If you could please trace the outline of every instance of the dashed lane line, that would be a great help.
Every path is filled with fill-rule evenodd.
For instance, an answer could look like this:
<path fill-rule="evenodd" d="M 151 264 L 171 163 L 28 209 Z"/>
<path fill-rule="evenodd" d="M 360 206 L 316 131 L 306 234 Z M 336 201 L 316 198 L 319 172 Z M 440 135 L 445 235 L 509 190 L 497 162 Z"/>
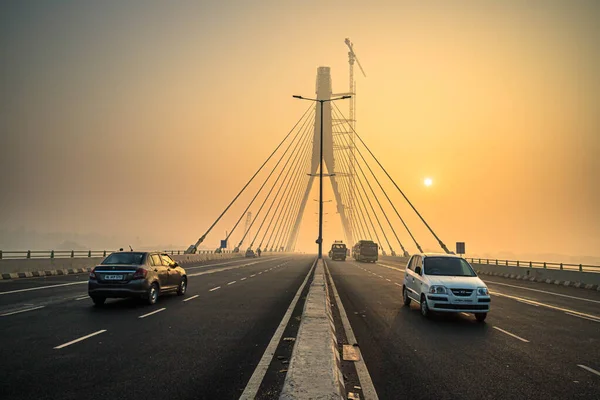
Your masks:
<path fill-rule="evenodd" d="M 0 314 L 1 317 L 8 316 L 21 313 L 27 312 L 43 308 L 46 306 L 38 306 L 36 307 L 30 308 L 16 311 L 8 312 L 9 313 Z"/>
<path fill-rule="evenodd" d="M 73 299 L 76 301 L 79 301 L 91 298 L 88 296 L 90 295 L 88 295 L 81 297 Z"/>
<path fill-rule="evenodd" d="M 495 326 L 493 326 L 493 328 L 499 331 L 517 339 L 523 342 L 528 343 L 529 343 L 529 340 L 523 338 L 507 331 Z"/>
<path fill-rule="evenodd" d="M 194 296 L 184 299 L 183 302 L 186 302 L 196 298 L 200 296 L 198 295 L 194 295 Z"/>
<path fill-rule="evenodd" d="M 217 286 L 219 287 L 215 287 L 209 290 L 209 292 L 211 292 L 217 290 L 221 288 L 221 286 Z"/>
<path fill-rule="evenodd" d="M 245 280 L 248 278 L 244 277 L 240 279 L 242 280 L 241 281 Z"/>
<path fill-rule="evenodd" d="M 231 285 L 236 283 L 238 281 L 232 281 L 228 283 L 227 284 L 227 285 Z"/>
<path fill-rule="evenodd" d="M 25 292 L 30 291 L 46 289 L 60 287 L 75 285 L 82 284 L 86 284 L 89 282 L 86 280 L 84 281 L 67 283 L 44 286 L 35 287 L 22 289 L 0 292 L 0 295 L 5 295 L 9 294 Z"/>
<path fill-rule="evenodd" d="M 61 349 L 71 345 L 89 338 L 98 335 L 107 331 L 108 330 L 100 330 L 98 331 L 90 334 L 79 338 L 74 340 L 55 347 L 53 348 L 56 349 Z"/>
<path fill-rule="evenodd" d="M 251 275 L 250 274 L 250 278 L 254 277 L 257 275 L 255 274 Z"/>
<path fill-rule="evenodd" d="M 589 367 L 584 365 L 578 364 L 577 366 L 594 374 L 600 376 L 600 372 L 597 371 Z"/>
<path fill-rule="evenodd" d="M 154 314 L 164 311 L 167 308 L 162 308 L 155 311 L 139 316 L 138 319 L 142 319 Z"/>

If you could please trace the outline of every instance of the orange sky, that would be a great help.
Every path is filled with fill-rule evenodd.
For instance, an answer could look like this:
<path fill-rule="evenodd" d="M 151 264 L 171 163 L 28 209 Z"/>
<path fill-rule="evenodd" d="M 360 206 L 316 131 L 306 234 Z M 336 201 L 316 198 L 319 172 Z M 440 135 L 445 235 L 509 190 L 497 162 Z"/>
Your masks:
<path fill-rule="evenodd" d="M 331 66 L 334 91 L 347 91 L 348 69 L 344 37 L 350 37 L 368 77 L 357 76 L 357 130 L 449 248 L 457 241 L 466 241 L 468 253 L 562 254 L 600 256 L 600 119 L 597 112 L 600 101 L 600 5 L 593 1 L 482 1 L 478 2 L 320 1 L 63 2 L 59 3 L 7 1 L 0 8 L 0 229 L 97 233 L 147 244 L 190 244 L 201 235 L 301 115 L 307 105 L 291 98 L 292 94 L 313 95 L 317 66 Z M 310 201 L 299 242 L 301 249 L 315 250 L 317 203 Z M 395 193 L 394 199 L 426 248 L 436 249 L 435 244 Z M 221 223 L 206 241 L 212 248 L 239 215 L 241 208 Z M 325 229 L 326 241 L 341 237 L 340 223 L 333 209 Z M 434 184 L 426 189 L 423 178 L 432 177 Z M 404 236 L 409 252 L 416 250 Z"/>

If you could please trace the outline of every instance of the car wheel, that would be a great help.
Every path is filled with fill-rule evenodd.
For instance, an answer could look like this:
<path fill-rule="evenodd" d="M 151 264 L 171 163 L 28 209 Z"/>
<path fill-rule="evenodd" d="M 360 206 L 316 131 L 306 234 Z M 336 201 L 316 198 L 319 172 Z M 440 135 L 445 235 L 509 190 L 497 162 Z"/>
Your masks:
<path fill-rule="evenodd" d="M 424 317 L 428 317 L 430 316 L 430 312 L 428 307 L 427 302 L 424 295 L 421 295 L 420 307 L 421 313 Z"/>
<path fill-rule="evenodd" d="M 158 297 L 159 293 L 159 289 L 157 284 L 153 283 L 148 290 L 147 300 L 148 304 L 153 305 L 157 302 Z"/>
<path fill-rule="evenodd" d="M 407 291 L 405 286 L 403 286 L 402 292 L 403 298 L 403 302 L 405 306 L 409 306 L 411 301 L 410 297 L 408 296 Z"/>
<path fill-rule="evenodd" d="M 187 278 L 183 276 L 178 287 L 177 291 L 177 295 L 181 296 L 185 294 L 187 289 Z"/>
<path fill-rule="evenodd" d="M 102 306 L 105 302 L 106 298 L 105 297 L 101 297 L 93 296 L 92 299 L 94 303 L 95 306 Z"/>
<path fill-rule="evenodd" d="M 475 313 L 475 317 L 478 322 L 484 322 L 487 316 L 487 313 Z"/>

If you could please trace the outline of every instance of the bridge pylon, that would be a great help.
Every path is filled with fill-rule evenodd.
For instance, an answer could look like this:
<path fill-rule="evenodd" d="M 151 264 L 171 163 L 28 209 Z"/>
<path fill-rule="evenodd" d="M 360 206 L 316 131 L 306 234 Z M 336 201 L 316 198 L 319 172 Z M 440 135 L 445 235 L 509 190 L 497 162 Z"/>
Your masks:
<path fill-rule="evenodd" d="M 315 119 L 312 158 L 309 180 L 304 193 L 299 210 L 294 222 L 293 229 L 285 248 L 286 251 L 293 251 L 298 235 L 300 224 L 313 183 L 320 164 L 320 133 L 321 107 L 319 102 L 315 102 Z M 331 102 L 325 102 L 323 105 L 323 156 L 324 162 L 330 174 L 336 172 L 335 163 L 332 130 L 332 119 Z M 338 177 L 334 175 L 330 177 L 338 212 L 341 218 L 342 224 L 345 234 L 350 246 L 354 243 L 353 233 L 350 222 L 350 217 L 348 207 L 343 203 L 338 182 Z M 317 71 L 316 86 L 316 91 L 317 99 L 321 100 L 330 99 L 332 96 L 332 85 L 331 80 L 330 67 L 318 67 Z M 346 176 L 343 178 L 353 179 L 353 176 Z"/>

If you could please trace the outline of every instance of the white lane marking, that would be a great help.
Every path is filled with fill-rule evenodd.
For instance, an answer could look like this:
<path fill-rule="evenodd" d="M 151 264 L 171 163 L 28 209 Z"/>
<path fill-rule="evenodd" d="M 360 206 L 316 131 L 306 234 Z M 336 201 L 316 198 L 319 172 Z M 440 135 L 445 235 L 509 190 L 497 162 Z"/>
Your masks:
<path fill-rule="evenodd" d="M 494 284 L 511 287 L 526 290 L 543 293 L 563 297 L 573 299 L 590 302 L 596 303 L 600 304 L 600 300 L 596 300 L 578 297 L 547 291 L 536 289 L 515 285 L 502 283 L 485 279 L 484 282 Z"/>
<path fill-rule="evenodd" d="M 221 286 L 219 286 L 214 288 L 213 288 L 209 290 L 211 292 L 217 290 L 221 288 Z"/>
<path fill-rule="evenodd" d="M 574 314 L 570 312 L 565 312 L 565 314 L 576 317 L 592 321 L 596 322 L 600 322 L 600 317 L 599 319 L 593 318 L 591 318 Z"/>
<path fill-rule="evenodd" d="M 493 327 L 493 328 L 510 336 L 522 341 L 526 343 L 529 343 L 529 341 L 523 338 L 509 332 L 498 327 L 494 326 Z"/>
<path fill-rule="evenodd" d="M 399 268 L 383 264 L 379 263 L 377 263 L 375 264 L 389 269 L 390 269 L 402 272 L 406 271 L 405 270 L 404 268 Z"/>
<path fill-rule="evenodd" d="M 369 373 L 367 367 L 361 354 L 360 347 L 355 347 L 355 349 L 358 353 L 359 357 L 359 361 L 355 361 L 354 363 L 363 392 L 363 398 L 367 399 L 378 400 L 378 396 Z M 349 321 L 345 310 L 339 295 L 332 276 L 329 270 L 326 262 L 324 262 L 326 272 L 329 278 L 337 307 L 341 317 L 345 333 L 349 344 L 354 344 L 358 343 L 355 336 Z"/>
<path fill-rule="evenodd" d="M 291 317 L 292 313 L 295 308 L 299 298 L 306 285 L 309 278 L 314 270 L 317 260 L 313 264 L 287 310 L 264 353 L 240 397 L 240 400 L 250 400 L 255 398 L 259 388 L 270 364 L 286 327 Z"/>
<path fill-rule="evenodd" d="M 251 278 L 256 276 L 256 274 L 255 274 L 254 274 L 249 277 Z"/>
<path fill-rule="evenodd" d="M 510 298 L 514 300 L 520 301 L 528 304 L 541 306 L 549 308 L 554 310 L 566 312 L 570 312 L 570 313 L 594 319 L 600 319 L 600 316 L 593 315 L 580 312 L 573 310 L 555 306 L 527 299 L 522 298 L 515 296 L 507 295 L 502 293 L 490 291 L 489 293 L 493 295 Z"/>
<path fill-rule="evenodd" d="M 35 307 L 21 310 L 5 313 L 0 315 L 2 317 L 17 314 L 35 310 L 40 309 L 46 307 L 44 306 L 37 306 L 39 307 Z"/>
<path fill-rule="evenodd" d="M 259 272 L 258 275 L 262 274 L 262 272 Z"/>
<path fill-rule="evenodd" d="M 391 280 L 386 278 L 386 281 L 391 282 Z"/>
<path fill-rule="evenodd" d="M 270 270 L 266 269 L 262 272 L 268 272 Z"/>
<path fill-rule="evenodd" d="M 108 330 L 100 330 L 98 331 L 90 334 L 79 338 L 74 340 L 55 347 L 53 348 L 56 349 L 61 349 L 65 347 L 69 346 L 73 344 L 84 340 L 102 333 L 106 332 Z"/>
<path fill-rule="evenodd" d="M 465 316 L 470 317 L 470 314 L 462 312 L 460 313 Z"/>
<path fill-rule="evenodd" d="M 78 301 L 88 299 L 90 299 L 90 297 L 88 296 L 84 296 L 82 297 L 76 298 L 73 300 Z"/>
<path fill-rule="evenodd" d="M 597 371 L 591 368 L 584 365 L 578 364 L 577 366 L 599 376 L 600 376 L 600 372 Z"/>
<path fill-rule="evenodd" d="M 393 283 L 396 285 L 400 287 L 402 287 L 402 284 L 397 283 Z"/>
<path fill-rule="evenodd" d="M 194 296 L 184 299 L 183 302 L 186 302 L 196 298 L 200 296 L 198 295 L 194 295 Z"/>
<path fill-rule="evenodd" d="M 227 267 L 219 268 L 207 271 L 199 272 L 192 274 L 188 274 L 188 277 L 192 277 L 204 275 L 209 274 L 226 271 L 234 269 L 237 269 L 257 264 L 259 262 L 251 262 L 253 263 L 249 263 L 240 265 L 236 265 Z"/>
<path fill-rule="evenodd" d="M 242 280 L 241 281 L 248 279 L 245 277 L 240 279 Z"/>
<path fill-rule="evenodd" d="M 140 319 L 144 318 L 157 313 L 164 311 L 167 308 L 161 308 L 161 309 L 148 313 L 138 317 Z"/>
<path fill-rule="evenodd" d="M 44 286 L 35 287 L 22 289 L 0 292 L 0 295 L 3 295 L 17 293 L 30 291 L 46 289 L 58 287 L 68 286 L 80 284 L 87 284 L 88 282 L 86 279 L 85 281 L 77 282 L 73 282 L 69 283 L 59 284 Z"/>
<path fill-rule="evenodd" d="M 526 300 L 522 300 L 516 299 L 518 301 L 525 304 L 532 305 L 532 306 L 539 307 L 539 305 L 531 302 L 531 301 Z"/>
<path fill-rule="evenodd" d="M 237 282 L 238 281 L 232 281 L 228 283 L 227 284 L 227 285 L 231 285 Z"/>

